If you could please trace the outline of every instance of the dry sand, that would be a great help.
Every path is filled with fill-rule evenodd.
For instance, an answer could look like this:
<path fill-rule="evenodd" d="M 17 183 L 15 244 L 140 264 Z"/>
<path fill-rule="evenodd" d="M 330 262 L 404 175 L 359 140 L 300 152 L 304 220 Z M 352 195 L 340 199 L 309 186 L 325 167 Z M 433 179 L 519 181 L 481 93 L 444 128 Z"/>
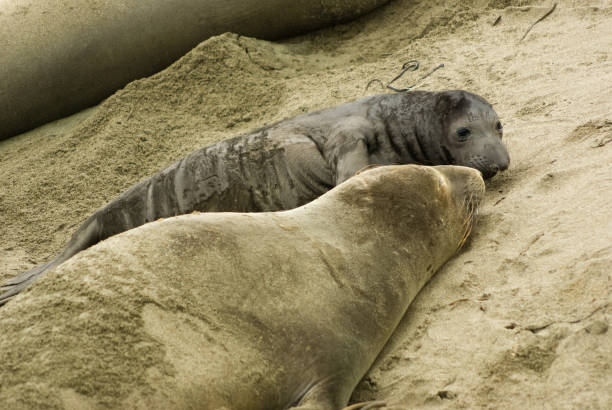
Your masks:
<path fill-rule="evenodd" d="M 163 73 L 132 83 L 95 108 L 0 143 L 0 279 L 5 279 L 54 256 L 88 215 L 135 183 L 195 149 L 281 119 L 379 92 L 381 88 L 364 89 L 371 78 L 392 79 L 406 60 L 419 59 L 423 72 L 443 62 L 446 67 L 430 76 L 423 89 L 466 89 L 480 94 L 493 103 L 503 122 L 512 161 L 510 170 L 488 182 L 487 201 L 468 248 L 444 268 L 420 294 L 390 344 L 355 394 L 355 399 L 381 398 L 401 408 L 433 407 L 456 408 L 612 408 L 612 277 L 612 1 L 559 1 L 555 12 L 538 24 L 521 43 L 521 35 L 553 5 L 550 1 L 502 0 L 440 1 L 398 0 L 358 21 L 276 44 L 228 34 L 207 40 Z M 421 75 L 410 72 L 399 83 L 408 84 Z"/>

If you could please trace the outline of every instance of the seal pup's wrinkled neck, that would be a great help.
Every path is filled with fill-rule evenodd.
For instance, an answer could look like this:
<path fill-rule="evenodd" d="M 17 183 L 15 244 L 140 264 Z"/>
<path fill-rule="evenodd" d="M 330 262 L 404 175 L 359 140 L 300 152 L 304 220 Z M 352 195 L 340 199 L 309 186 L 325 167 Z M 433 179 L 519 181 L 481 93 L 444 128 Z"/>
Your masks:
<path fill-rule="evenodd" d="M 399 156 L 397 163 L 413 163 L 425 165 L 434 165 L 446 163 L 444 154 L 437 141 L 442 133 L 442 123 L 439 118 L 434 118 L 435 101 L 432 97 L 432 93 L 423 91 L 415 91 L 413 92 L 390 95 L 386 98 L 380 99 L 376 106 L 376 113 L 383 119 L 390 142 L 393 148 Z"/>

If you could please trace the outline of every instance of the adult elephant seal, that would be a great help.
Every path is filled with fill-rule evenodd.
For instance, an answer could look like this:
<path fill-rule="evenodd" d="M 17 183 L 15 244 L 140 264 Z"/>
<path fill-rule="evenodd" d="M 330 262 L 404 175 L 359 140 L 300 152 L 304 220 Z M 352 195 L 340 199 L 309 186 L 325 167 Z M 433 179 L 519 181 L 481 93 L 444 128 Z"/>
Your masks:
<path fill-rule="evenodd" d="M 339 409 L 346 405 L 353 390 L 387 342 L 412 300 L 437 269 L 457 251 L 470 232 L 477 205 L 484 195 L 484 185 L 480 172 L 467 167 L 406 165 L 375 168 L 357 175 L 311 203 L 293 210 L 274 213 L 208 213 L 185 215 L 158 221 L 110 238 L 71 259 L 5 307 L 0 316 L 0 402 L 12 409 L 15 402 L 28 409 L 40 402 L 58 408 L 261 409 Z"/>
<path fill-rule="evenodd" d="M 0 140 L 83 109 L 97 103 L 133 80 L 151 75 L 166 67 L 201 42 L 214 35 L 230 32 L 271 40 L 318 29 L 355 18 L 389 1 L 387 0 L 129 0 L 113 1 L 70 0 L 1 0 L 0 8 Z"/>
<path fill-rule="evenodd" d="M 135 185 L 124 194 L 96 212 L 81 225 L 60 255 L 51 261 L 19 275 L 3 285 L 6 292 L 0 295 L 0 305 L 17 293 L 44 272 L 58 265 L 80 251 L 108 237 L 157 219 L 197 211 L 230 211 L 249 212 L 291 209 L 309 202 L 345 180 L 362 168 L 372 164 L 449 164 L 469 166 L 477 169 L 487 178 L 508 167 L 509 157 L 502 140 L 502 126 L 492 106 L 479 96 L 463 91 L 428 92 L 420 91 L 400 94 L 386 94 L 365 98 L 354 102 L 285 120 L 251 133 L 198 150 L 172 165 L 160 173 Z"/>

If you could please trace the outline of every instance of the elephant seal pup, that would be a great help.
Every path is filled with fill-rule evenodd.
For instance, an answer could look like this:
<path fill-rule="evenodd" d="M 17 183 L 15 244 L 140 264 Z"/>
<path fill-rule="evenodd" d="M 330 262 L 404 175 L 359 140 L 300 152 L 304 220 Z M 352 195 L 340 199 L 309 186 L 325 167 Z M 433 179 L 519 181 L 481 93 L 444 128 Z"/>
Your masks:
<path fill-rule="evenodd" d="M 487 178 L 508 167 L 509 157 L 502 140 L 502 128 L 499 118 L 491 106 L 483 98 L 465 91 L 417 92 L 377 95 L 335 107 L 288 119 L 239 137 L 221 142 L 194 152 L 156 175 L 137 184 L 88 218 L 79 228 L 60 255 L 53 260 L 21 274 L 4 284 L 5 291 L 0 297 L 1 305 L 46 271 L 53 268 L 82 250 L 108 237 L 157 219 L 197 211 L 225 211 L 248 212 L 286 210 L 308 203 L 368 165 L 417 163 L 429 165 L 451 164 L 469 166 L 477 169 Z"/>
<path fill-rule="evenodd" d="M 18 399 L 25 409 L 43 399 L 59 408 L 116 408 L 285 409 L 289 408 L 330 410 L 342 408 L 393 332 L 414 297 L 439 267 L 457 251 L 470 231 L 476 207 L 485 193 L 481 173 L 468 167 L 403 165 L 374 168 L 348 180 L 313 202 L 291 211 L 271 213 L 199 213 L 160 220 L 115 236 L 72 258 L 5 307 L 0 318 L 0 402 L 9 404 Z"/>

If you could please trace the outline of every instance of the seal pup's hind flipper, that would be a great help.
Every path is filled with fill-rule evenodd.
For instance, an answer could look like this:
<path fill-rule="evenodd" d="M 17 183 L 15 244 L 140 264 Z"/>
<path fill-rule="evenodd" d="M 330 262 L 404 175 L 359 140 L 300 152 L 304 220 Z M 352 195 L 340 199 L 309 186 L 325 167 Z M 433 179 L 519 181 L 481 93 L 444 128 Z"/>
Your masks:
<path fill-rule="evenodd" d="M 41 275 L 49 269 L 54 262 L 54 260 L 37 266 L 29 270 L 19 274 L 0 285 L 0 302 L 0 306 L 4 305 L 7 301 L 19 293 L 37 279 Z"/>

